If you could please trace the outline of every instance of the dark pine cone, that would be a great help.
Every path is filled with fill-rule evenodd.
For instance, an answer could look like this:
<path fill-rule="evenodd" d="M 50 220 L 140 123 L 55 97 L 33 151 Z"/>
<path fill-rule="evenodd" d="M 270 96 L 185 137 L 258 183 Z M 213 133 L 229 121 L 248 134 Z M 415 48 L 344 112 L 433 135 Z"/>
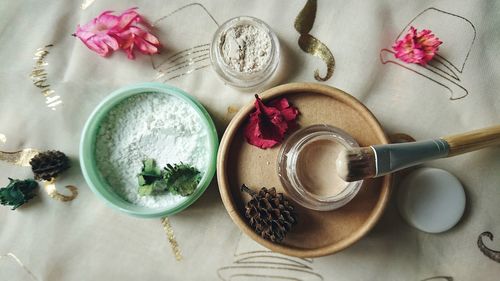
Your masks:
<path fill-rule="evenodd" d="M 294 208 L 284 196 L 282 193 L 277 193 L 275 187 L 268 189 L 264 186 L 258 193 L 250 189 L 246 186 L 242 185 L 241 190 L 251 195 L 252 197 L 250 201 L 246 204 L 246 210 L 245 215 L 249 220 L 250 224 L 258 234 L 264 238 L 273 242 L 280 243 L 296 222 L 296 216 L 294 213 Z"/>
<path fill-rule="evenodd" d="M 39 153 L 30 160 L 30 164 L 36 180 L 45 180 L 49 181 L 54 178 L 62 172 L 70 167 L 70 162 L 68 157 L 64 153 L 57 151 L 52 150 Z"/>

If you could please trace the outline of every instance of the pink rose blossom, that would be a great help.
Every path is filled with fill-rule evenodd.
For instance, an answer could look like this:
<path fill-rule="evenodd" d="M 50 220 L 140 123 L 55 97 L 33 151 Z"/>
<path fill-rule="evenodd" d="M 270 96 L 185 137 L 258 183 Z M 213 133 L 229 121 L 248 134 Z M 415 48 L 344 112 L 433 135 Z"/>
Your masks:
<path fill-rule="evenodd" d="M 157 53 L 160 46 L 159 40 L 153 35 L 143 28 L 145 24 L 141 16 L 135 10 L 138 8 L 130 8 L 118 16 L 113 15 L 111 11 L 106 11 L 101 14 L 90 22 L 82 26 L 78 26 L 74 36 L 78 37 L 87 47 L 102 56 L 107 56 L 119 49 L 123 49 L 127 54 L 129 59 L 134 59 L 134 48 L 145 54 L 153 54 Z"/>
<path fill-rule="evenodd" d="M 404 38 L 397 41 L 392 47 L 396 52 L 395 57 L 405 62 L 410 63 L 414 63 L 422 65 L 426 65 L 434 56 L 442 43 L 430 30 L 424 29 L 421 31 L 417 32 L 417 29 L 412 26 L 409 31 Z"/>

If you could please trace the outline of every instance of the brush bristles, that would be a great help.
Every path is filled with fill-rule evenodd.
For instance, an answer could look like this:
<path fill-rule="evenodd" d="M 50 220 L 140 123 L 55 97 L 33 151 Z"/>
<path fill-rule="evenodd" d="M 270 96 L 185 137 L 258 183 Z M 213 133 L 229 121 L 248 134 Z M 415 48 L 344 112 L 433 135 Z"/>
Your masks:
<path fill-rule="evenodd" d="M 339 176 L 347 182 L 351 182 L 373 177 L 376 175 L 375 156 L 373 150 L 369 147 L 365 147 L 363 148 L 357 148 L 343 151 L 338 155 L 336 164 L 337 166 L 337 172 Z"/>

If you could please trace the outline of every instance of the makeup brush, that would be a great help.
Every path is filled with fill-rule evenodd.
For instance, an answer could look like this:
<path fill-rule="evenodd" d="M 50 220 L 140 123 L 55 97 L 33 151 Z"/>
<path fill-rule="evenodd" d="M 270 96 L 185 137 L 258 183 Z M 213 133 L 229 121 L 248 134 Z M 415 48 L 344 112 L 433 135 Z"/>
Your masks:
<path fill-rule="evenodd" d="M 338 156 L 336 162 L 338 176 L 348 182 L 356 181 L 366 178 L 378 177 L 412 166 L 431 160 L 450 157 L 495 145 L 500 145 L 500 126 L 495 126 L 461 134 L 443 137 L 435 139 L 414 142 L 382 145 L 375 145 L 367 147 L 357 148 L 342 151 Z"/>

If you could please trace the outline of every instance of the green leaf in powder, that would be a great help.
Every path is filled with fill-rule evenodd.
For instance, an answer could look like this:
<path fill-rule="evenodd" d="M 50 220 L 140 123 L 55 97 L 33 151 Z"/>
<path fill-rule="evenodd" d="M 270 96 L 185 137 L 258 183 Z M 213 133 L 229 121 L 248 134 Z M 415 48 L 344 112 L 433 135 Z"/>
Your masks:
<path fill-rule="evenodd" d="M 155 184 L 163 181 L 162 174 L 160 168 L 156 166 L 154 159 L 147 159 L 143 161 L 143 167 L 141 172 L 138 176 L 138 181 L 139 187 L 138 194 L 142 196 L 153 195 L 151 194 L 156 193 L 167 190 L 164 184 Z"/>
<path fill-rule="evenodd" d="M 167 182 L 163 179 L 161 179 L 156 181 L 152 184 L 153 188 L 153 192 L 159 192 L 166 191 L 168 188 Z"/>
<path fill-rule="evenodd" d="M 143 185 L 139 186 L 138 193 L 140 196 L 144 196 L 151 195 L 153 192 L 153 185 L 151 184 L 147 185 Z"/>
<path fill-rule="evenodd" d="M 143 172 L 144 174 L 153 175 L 161 175 L 161 171 L 159 167 L 156 166 L 156 163 L 154 159 L 147 159 L 143 161 L 144 168 L 143 166 Z"/>
<path fill-rule="evenodd" d="M 146 181 L 144 177 L 144 175 L 143 177 L 140 173 L 138 176 L 138 182 L 139 186 L 141 186 L 146 185 Z"/>
<path fill-rule="evenodd" d="M 163 176 L 168 186 L 169 191 L 174 194 L 178 194 L 182 196 L 188 196 L 192 194 L 196 188 L 201 179 L 201 173 L 195 168 L 189 165 L 181 163 L 180 164 L 176 164 L 173 166 L 169 164 L 164 168 L 165 172 Z"/>

